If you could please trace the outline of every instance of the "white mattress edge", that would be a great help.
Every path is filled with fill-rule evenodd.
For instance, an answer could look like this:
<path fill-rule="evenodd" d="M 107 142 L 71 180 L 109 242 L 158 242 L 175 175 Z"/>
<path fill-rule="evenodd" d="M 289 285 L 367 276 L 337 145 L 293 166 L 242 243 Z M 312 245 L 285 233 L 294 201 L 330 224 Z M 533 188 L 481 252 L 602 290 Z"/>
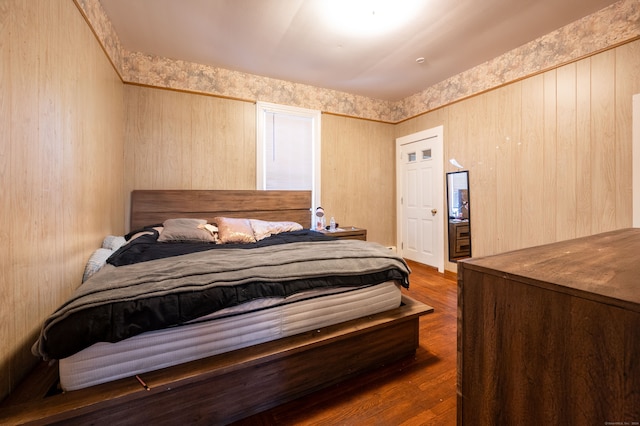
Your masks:
<path fill-rule="evenodd" d="M 396 308 L 401 305 L 401 289 L 395 281 L 390 281 L 378 285 L 336 294 L 330 294 L 234 316 L 221 318 L 205 322 L 198 322 L 168 329 L 144 333 L 116 343 L 98 343 L 65 359 L 59 361 L 60 380 L 63 391 L 71 391 L 191 361 L 296 334 Z"/>

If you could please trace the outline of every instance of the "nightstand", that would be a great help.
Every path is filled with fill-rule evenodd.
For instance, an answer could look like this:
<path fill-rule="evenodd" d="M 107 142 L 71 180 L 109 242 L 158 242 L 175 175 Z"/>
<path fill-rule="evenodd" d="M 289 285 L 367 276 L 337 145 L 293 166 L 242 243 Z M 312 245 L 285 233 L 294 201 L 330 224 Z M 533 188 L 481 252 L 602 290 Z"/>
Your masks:
<path fill-rule="evenodd" d="M 335 233 L 328 230 L 315 231 L 320 232 L 326 235 L 341 239 L 353 239 L 366 241 L 367 229 L 359 228 L 351 226 L 341 226 L 336 229 Z"/>
<path fill-rule="evenodd" d="M 471 253 L 470 230 L 469 220 L 465 220 L 463 221 L 449 221 L 449 251 L 450 259 L 458 259 L 470 257 Z"/>

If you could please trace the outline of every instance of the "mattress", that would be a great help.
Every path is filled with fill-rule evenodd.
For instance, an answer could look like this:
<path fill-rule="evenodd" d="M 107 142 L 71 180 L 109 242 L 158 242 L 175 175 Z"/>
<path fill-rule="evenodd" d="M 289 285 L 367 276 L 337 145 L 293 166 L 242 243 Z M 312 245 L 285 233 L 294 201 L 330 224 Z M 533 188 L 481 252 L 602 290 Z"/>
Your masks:
<path fill-rule="evenodd" d="M 60 380 L 63 390 L 71 391 L 191 361 L 320 328 L 399 307 L 401 303 L 400 286 L 393 280 L 378 285 L 352 289 L 314 290 L 283 299 L 270 299 L 252 302 L 241 308 L 249 312 L 241 313 L 238 307 L 223 310 L 190 323 L 162 330 L 148 332 L 114 343 L 97 343 L 71 356 L 59 361 Z"/>

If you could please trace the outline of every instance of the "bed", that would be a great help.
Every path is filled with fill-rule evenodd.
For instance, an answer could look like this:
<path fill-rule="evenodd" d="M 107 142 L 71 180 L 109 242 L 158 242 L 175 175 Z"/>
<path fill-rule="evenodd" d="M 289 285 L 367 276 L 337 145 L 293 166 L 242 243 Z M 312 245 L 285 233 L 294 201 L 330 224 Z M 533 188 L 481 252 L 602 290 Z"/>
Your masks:
<path fill-rule="evenodd" d="M 310 231 L 310 192 L 304 191 L 133 191 L 131 201 L 131 230 L 143 230 L 132 241 L 157 240 L 168 227 L 156 228 L 170 219 L 198 219 L 217 225 L 222 218 L 234 224 L 232 236 L 239 234 L 235 219 L 246 224 L 247 217 L 265 224 L 299 223 L 303 229 L 287 230 L 247 244 L 252 248 L 237 247 L 236 240 L 194 253 L 155 257 L 136 264 L 110 265 L 83 284 L 84 294 L 70 301 L 68 309 L 47 324 L 57 324 L 79 312 L 80 326 L 61 327 L 33 347 L 43 357 L 59 359 L 64 394 L 30 381 L 43 382 L 43 374 L 58 383 L 57 368 L 41 365 L 27 383 L 4 404 L 9 417 L 0 420 L 85 422 L 99 420 L 106 423 L 176 420 L 207 423 L 228 423 L 414 353 L 418 345 L 418 318 L 433 309 L 404 296 L 399 287 L 407 284 L 400 259 L 377 245 L 358 241 L 338 241 Z M 147 329 L 140 330 L 139 322 L 122 330 L 109 324 L 107 344 L 84 340 L 87 330 L 98 328 L 90 320 L 105 314 L 122 317 L 142 302 L 134 294 L 108 298 L 109 306 L 83 298 L 104 292 L 93 287 L 104 281 L 112 292 L 114 273 L 132 278 L 121 287 L 134 288 L 147 295 L 153 293 L 154 306 L 164 307 L 160 314 L 154 313 Z M 176 284 L 180 294 L 177 308 L 165 309 L 168 299 L 176 299 L 175 293 L 164 293 L 174 277 L 164 276 L 168 265 L 187 264 L 188 284 Z M 257 288 L 280 281 L 287 283 L 265 299 L 253 295 Z M 191 299 L 201 297 L 201 286 L 209 299 L 206 312 Z M 218 298 L 234 300 L 229 306 L 210 308 Z M 328 276 L 341 276 L 339 285 L 319 277 L 321 270 Z M 149 281 L 162 283 L 162 291 L 146 289 Z M 72 348 L 56 349 L 61 344 L 47 344 L 65 340 Z M 202 280 L 194 297 L 194 280 Z M 384 266 L 370 264 L 379 256 Z M 335 263 L 339 269 L 334 273 L 326 274 Z M 237 312 L 244 306 L 252 307 L 244 313 Z M 73 304 L 82 299 L 82 310 Z"/>

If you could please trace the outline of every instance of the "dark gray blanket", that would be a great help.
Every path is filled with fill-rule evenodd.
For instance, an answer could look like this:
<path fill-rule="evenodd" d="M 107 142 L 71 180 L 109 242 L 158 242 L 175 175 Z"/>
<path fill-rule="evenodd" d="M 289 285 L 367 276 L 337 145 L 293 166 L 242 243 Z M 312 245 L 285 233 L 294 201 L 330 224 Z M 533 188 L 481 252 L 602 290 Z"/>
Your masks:
<path fill-rule="evenodd" d="M 292 293 L 318 287 L 372 285 L 391 279 L 398 279 L 407 287 L 409 270 L 403 259 L 381 245 L 355 240 L 332 240 L 309 243 L 293 243 L 247 250 L 225 249 L 195 253 L 119 267 L 108 265 L 77 289 L 73 297 L 46 320 L 32 352 L 45 359 L 66 357 L 99 341 L 114 342 L 147 331 L 179 324 L 227 307 L 243 303 L 257 297 L 284 297 Z"/>

